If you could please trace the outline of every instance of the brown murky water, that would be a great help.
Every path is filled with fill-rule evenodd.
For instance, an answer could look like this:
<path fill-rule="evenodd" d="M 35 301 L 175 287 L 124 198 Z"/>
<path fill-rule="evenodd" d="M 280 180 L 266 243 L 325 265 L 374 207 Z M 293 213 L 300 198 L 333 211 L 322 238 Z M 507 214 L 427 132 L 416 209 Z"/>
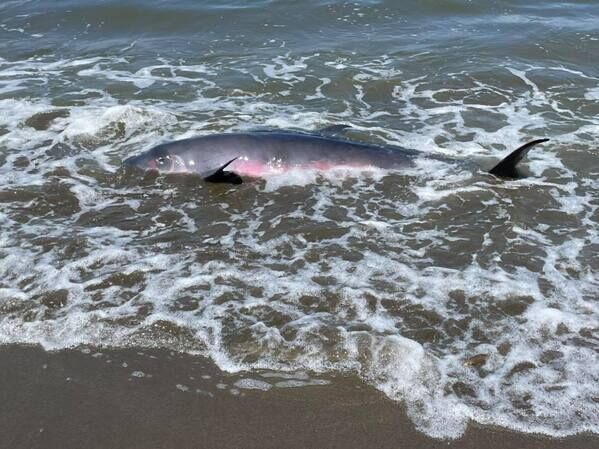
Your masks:
<path fill-rule="evenodd" d="M 599 10 L 594 2 L 558 3 L 475 2 L 318 2 L 256 1 L 197 6 L 194 2 L 77 2 L 12 2 L 0 6 L 0 238 L 0 343 L 38 343 L 49 349 L 87 344 L 107 346 L 156 346 L 206 355 L 224 370 L 312 370 L 318 372 L 353 372 L 394 399 L 404 401 L 417 427 L 431 436 L 458 436 L 469 420 L 558 436 L 597 429 L 598 231 L 598 186 L 599 74 L 593 59 L 599 52 Z M 122 169 L 121 160 L 163 141 L 199 134 L 260 127 L 311 130 L 337 123 L 352 123 L 351 139 L 402 146 L 455 159 L 456 163 L 424 160 L 404 171 L 338 169 L 327 172 L 293 172 L 235 186 L 207 185 L 194 176 L 160 176 Z M 552 141 L 530 154 L 524 179 L 504 183 L 483 171 L 523 141 L 546 136 Z"/>

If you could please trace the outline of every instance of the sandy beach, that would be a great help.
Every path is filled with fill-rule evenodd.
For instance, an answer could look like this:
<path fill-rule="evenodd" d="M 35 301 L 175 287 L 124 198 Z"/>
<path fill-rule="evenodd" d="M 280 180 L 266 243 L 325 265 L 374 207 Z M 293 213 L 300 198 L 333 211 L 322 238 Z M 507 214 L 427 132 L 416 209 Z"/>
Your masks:
<path fill-rule="evenodd" d="M 430 439 L 416 430 L 399 405 L 387 399 L 379 392 L 350 377 L 334 377 L 330 384 L 293 388 L 275 388 L 265 391 L 236 388 L 240 380 L 250 378 L 271 384 L 282 379 L 245 373 L 233 375 L 223 373 L 204 358 L 158 350 L 114 349 L 108 350 L 89 348 L 48 353 L 37 347 L 5 346 L 0 348 L 1 384 L 0 448 L 17 449 L 76 449 L 233 448 L 467 448 L 507 449 L 594 448 L 599 442 L 597 436 L 581 435 L 561 440 L 516 433 L 500 429 L 471 426 L 462 439 L 445 441 Z"/>
<path fill-rule="evenodd" d="M 170 0 L 0 0 L 0 449 L 439 448 L 506 449 L 599 449 L 599 64 L 599 0 L 405 0 Z M 519 170 L 493 170 L 506 156 Z"/>

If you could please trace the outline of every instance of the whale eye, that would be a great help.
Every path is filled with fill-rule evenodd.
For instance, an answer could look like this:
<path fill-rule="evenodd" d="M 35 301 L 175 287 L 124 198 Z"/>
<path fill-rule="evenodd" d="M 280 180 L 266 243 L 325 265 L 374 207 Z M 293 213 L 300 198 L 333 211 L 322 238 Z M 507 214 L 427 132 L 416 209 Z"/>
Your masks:
<path fill-rule="evenodd" d="M 169 171 L 172 167 L 172 161 L 171 157 L 168 155 L 166 156 L 162 156 L 155 159 L 154 161 L 157 169 L 163 171 Z"/>

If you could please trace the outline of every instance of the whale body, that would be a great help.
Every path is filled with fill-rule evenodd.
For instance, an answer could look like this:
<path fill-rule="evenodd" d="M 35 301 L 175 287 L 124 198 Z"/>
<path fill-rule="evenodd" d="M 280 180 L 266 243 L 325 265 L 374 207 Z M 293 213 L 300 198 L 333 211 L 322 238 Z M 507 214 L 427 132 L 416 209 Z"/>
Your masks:
<path fill-rule="evenodd" d="M 139 155 L 124 160 L 125 165 L 134 166 L 147 170 L 156 170 L 163 173 L 197 173 L 209 182 L 241 184 L 244 177 L 255 178 L 299 168 L 323 170 L 339 167 L 371 167 L 394 169 L 413 164 L 414 159 L 425 155 L 419 151 L 397 147 L 372 145 L 339 138 L 333 135 L 348 127 L 342 124 L 322 130 L 319 135 L 288 131 L 280 131 L 233 133 L 222 133 L 196 137 L 161 144 Z M 503 177 L 517 177 L 516 166 L 532 146 L 549 139 L 538 139 L 527 143 L 514 151 L 493 168 L 489 173 Z"/>

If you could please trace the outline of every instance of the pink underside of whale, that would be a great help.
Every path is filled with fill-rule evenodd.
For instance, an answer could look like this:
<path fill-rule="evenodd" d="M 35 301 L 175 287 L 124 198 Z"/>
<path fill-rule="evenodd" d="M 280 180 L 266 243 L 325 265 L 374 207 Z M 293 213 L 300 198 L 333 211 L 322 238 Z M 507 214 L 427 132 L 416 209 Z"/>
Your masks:
<path fill-rule="evenodd" d="M 322 161 L 317 161 L 306 164 L 288 165 L 264 163 L 258 161 L 246 160 L 236 160 L 228 166 L 226 170 L 233 171 L 239 175 L 251 177 L 261 177 L 267 175 L 277 174 L 293 170 L 310 170 L 325 171 L 343 167 L 348 168 L 366 168 L 370 165 L 345 163 L 341 165 L 337 163 Z"/>

